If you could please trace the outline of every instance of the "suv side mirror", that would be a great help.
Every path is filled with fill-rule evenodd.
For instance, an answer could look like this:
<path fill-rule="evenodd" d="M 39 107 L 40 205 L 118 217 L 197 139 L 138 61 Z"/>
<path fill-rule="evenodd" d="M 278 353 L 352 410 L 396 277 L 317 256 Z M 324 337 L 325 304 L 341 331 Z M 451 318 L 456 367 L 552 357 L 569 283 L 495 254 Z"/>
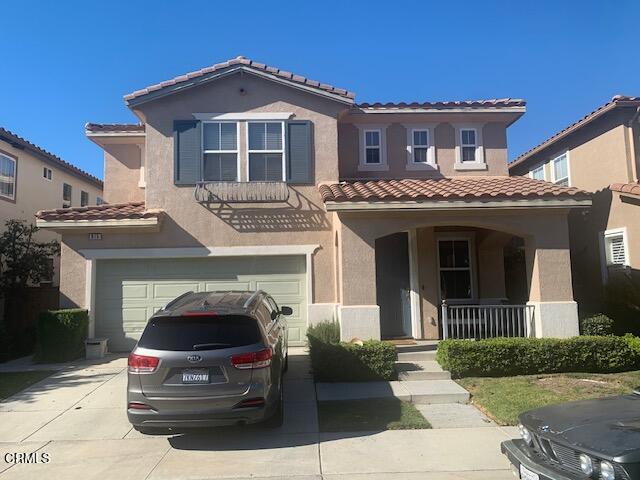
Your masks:
<path fill-rule="evenodd" d="M 287 306 L 282 306 L 280 312 L 283 315 L 288 316 L 292 315 L 293 311 L 291 307 Z"/>

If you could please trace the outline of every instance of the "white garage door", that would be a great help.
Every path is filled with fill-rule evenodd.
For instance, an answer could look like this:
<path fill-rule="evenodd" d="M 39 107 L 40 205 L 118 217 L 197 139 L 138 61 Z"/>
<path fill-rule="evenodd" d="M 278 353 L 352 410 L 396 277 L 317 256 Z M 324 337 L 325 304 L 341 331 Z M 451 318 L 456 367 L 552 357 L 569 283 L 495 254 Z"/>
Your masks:
<path fill-rule="evenodd" d="M 239 290 L 250 290 L 261 289 L 272 295 L 278 304 L 292 307 L 293 315 L 288 317 L 290 345 L 300 345 L 304 343 L 307 323 L 306 315 L 307 309 L 305 263 L 305 256 L 261 256 L 253 257 L 189 258 L 179 259 L 97 260 L 95 310 L 96 336 L 108 338 L 110 351 L 127 351 L 132 349 L 139 337 L 149 317 L 171 300 L 181 294 L 188 291 Z"/>

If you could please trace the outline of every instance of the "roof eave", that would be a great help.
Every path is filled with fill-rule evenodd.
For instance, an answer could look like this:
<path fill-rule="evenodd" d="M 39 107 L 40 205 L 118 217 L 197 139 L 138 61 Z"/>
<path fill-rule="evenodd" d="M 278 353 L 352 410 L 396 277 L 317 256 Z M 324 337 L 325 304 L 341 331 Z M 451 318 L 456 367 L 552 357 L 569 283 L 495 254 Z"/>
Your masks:
<path fill-rule="evenodd" d="M 307 85 L 285 79 L 272 74 L 254 69 L 246 65 L 234 65 L 226 69 L 214 72 L 180 82 L 174 85 L 169 85 L 133 98 L 128 98 L 132 94 L 125 96 L 125 102 L 128 107 L 134 108 L 148 102 L 189 89 L 196 86 L 203 85 L 236 73 L 240 71 L 251 74 L 278 83 L 282 84 L 348 105 L 354 105 L 355 99 L 340 95 Z"/>
<path fill-rule="evenodd" d="M 56 231 L 83 230 L 90 229 L 109 230 L 125 228 L 129 229 L 133 228 L 138 229 L 158 229 L 160 224 L 160 217 L 150 217 L 149 218 L 123 219 L 80 220 L 54 220 L 36 219 L 36 227 L 43 229 L 48 229 Z"/>
<path fill-rule="evenodd" d="M 445 114 L 450 113 L 494 113 L 498 112 L 505 113 L 519 113 L 518 118 L 527 111 L 525 106 L 514 106 L 512 107 L 443 107 L 439 108 L 435 107 L 407 108 L 377 108 L 373 107 L 357 108 L 358 111 L 367 114 L 394 114 L 398 113 L 403 114 L 430 113 L 441 113 Z"/>
<path fill-rule="evenodd" d="M 454 211 L 474 209 L 495 209 L 504 210 L 542 208 L 562 209 L 573 208 L 585 208 L 590 207 L 592 203 L 591 199 L 579 198 L 538 198 L 534 199 L 518 199 L 484 200 L 480 199 L 472 200 L 400 200 L 386 201 L 382 200 L 362 201 L 325 201 L 326 211 L 347 212 L 427 210 L 432 211 Z"/>

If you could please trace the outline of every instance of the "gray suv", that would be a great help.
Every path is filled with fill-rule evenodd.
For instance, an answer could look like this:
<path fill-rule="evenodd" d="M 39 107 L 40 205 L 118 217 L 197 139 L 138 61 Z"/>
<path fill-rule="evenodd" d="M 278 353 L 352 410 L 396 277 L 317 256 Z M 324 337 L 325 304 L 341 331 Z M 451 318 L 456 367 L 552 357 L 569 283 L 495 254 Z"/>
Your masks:
<path fill-rule="evenodd" d="M 128 359 L 127 416 L 135 429 L 144 433 L 154 433 L 191 427 L 206 427 L 266 422 L 273 426 L 281 425 L 283 412 L 283 374 L 288 365 L 286 316 L 292 313 L 291 307 L 278 307 L 273 298 L 263 291 L 189 292 L 175 299 L 150 318 L 138 342 Z"/>

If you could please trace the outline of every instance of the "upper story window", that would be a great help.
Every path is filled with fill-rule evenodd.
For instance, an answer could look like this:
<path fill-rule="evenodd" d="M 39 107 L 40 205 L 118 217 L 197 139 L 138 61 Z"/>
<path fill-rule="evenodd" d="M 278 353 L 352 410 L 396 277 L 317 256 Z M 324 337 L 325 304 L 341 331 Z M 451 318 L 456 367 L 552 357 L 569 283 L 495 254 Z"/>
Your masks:
<path fill-rule="evenodd" d="M 435 158 L 434 125 L 417 124 L 419 125 L 404 125 L 407 133 L 407 170 L 428 170 L 437 169 Z"/>
<path fill-rule="evenodd" d="M 381 163 L 381 132 L 378 130 L 365 130 L 364 134 L 365 142 L 365 164 L 372 165 L 377 165 Z"/>
<path fill-rule="evenodd" d="M 552 179 L 553 183 L 564 186 L 569 186 L 570 182 L 569 177 L 569 164 L 568 155 L 569 154 L 565 153 L 553 159 L 551 163 Z"/>
<path fill-rule="evenodd" d="M 43 168 L 43 178 L 44 178 L 48 180 L 52 180 L 52 171 L 50 168 L 44 167 Z"/>
<path fill-rule="evenodd" d="M 460 129 L 461 143 L 461 158 L 462 162 L 476 162 L 477 134 L 476 129 Z"/>
<path fill-rule="evenodd" d="M 0 154 L 0 196 L 8 199 L 15 200 L 16 174 L 16 160 L 6 155 Z"/>
<path fill-rule="evenodd" d="M 68 208 L 72 206 L 72 186 L 66 183 L 63 183 L 63 201 L 62 208 Z"/>
<path fill-rule="evenodd" d="M 100 205 L 104 204 L 104 201 L 102 197 L 98 196 L 96 198 L 96 205 Z"/>
<path fill-rule="evenodd" d="M 429 130 L 413 130 L 412 141 L 412 145 L 413 163 L 428 163 L 429 134 Z"/>
<path fill-rule="evenodd" d="M 283 122 L 248 122 L 248 181 L 285 181 L 284 173 L 285 171 L 284 158 L 284 133 Z"/>
<path fill-rule="evenodd" d="M 456 162 L 454 166 L 454 170 L 486 170 L 487 166 L 485 162 L 482 140 L 482 125 L 456 125 Z"/>
<path fill-rule="evenodd" d="M 82 191 L 81 192 L 81 206 L 83 207 L 88 205 L 89 203 L 89 196 L 88 192 Z"/>
<path fill-rule="evenodd" d="M 365 171 L 388 170 L 386 158 L 386 141 L 385 134 L 386 126 L 382 125 L 359 125 L 359 161 L 358 170 Z"/>
<path fill-rule="evenodd" d="M 545 175 L 545 170 L 544 165 L 542 165 L 530 171 L 530 178 L 537 180 L 546 180 Z"/>
<path fill-rule="evenodd" d="M 204 122 L 202 127 L 203 153 L 202 179 L 206 181 L 237 181 L 239 176 L 238 161 L 238 124 L 235 122 Z"/>

